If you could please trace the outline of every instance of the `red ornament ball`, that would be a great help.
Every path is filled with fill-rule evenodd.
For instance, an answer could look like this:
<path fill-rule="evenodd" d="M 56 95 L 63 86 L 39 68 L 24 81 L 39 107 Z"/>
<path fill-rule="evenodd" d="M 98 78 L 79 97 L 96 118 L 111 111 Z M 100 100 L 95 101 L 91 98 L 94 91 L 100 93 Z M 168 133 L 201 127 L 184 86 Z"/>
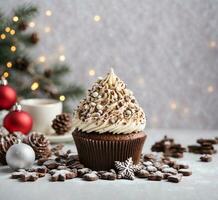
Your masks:
<path fill-rule="evenodd" d="M 16 92 L 13 88 L 8 85 L 0 85 L 0 110 L 4 110 L 4 109 L 8 110 L 11 109 L 12 106 L 16 103 L 17 97 Z"/>
<path fill-rule="evenodd" d="M 17 131 L 22 133 L 26 135 L 27 134 L 31 131 L 33 123 L 32 117 L 28 113 L 24 111 L 14 110 L 6 115 L 3 121 L 3 126 L 10 132 L 15 132 Z"/>

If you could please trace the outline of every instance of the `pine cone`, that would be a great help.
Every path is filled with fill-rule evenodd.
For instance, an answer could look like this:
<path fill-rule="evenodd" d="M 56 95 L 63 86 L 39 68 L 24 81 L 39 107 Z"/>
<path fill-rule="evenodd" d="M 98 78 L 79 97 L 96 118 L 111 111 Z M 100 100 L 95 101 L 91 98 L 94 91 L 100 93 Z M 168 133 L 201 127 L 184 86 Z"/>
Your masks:
<path fill-rule="evenodd" d="M 53 71 L 51 69 L 47 69 L 44 71 L 44 75 L 46 78 L 50 78 L 52 75 Z"/>
<path fill-rule="evenodd" d="M 28 25 L 26 22 L 21 22 L 20 24 L 19 22 L 18 28 L 19 30 L 24 31 L 27 29 Z"/>
<path fill-rule="evenodd" d="M 36 44 L 39 40 L 38 34 L 36 33 L 32 33 L 30 37 L 30 41 L 31 43 Z"/>
<path fill-rule="evenodd" d="M 19 57 L 21 58 L 17 58 L 14 63 L 14 67 L 18 70 L 24 71 L 22 70 L 27 70 L 30 64 L 28 59 L 24 57 Z"/>
<path fill-rule="evenodd" d="M 8 164 L 6 162 L 6 153 L 7 151 L 13 144 L 18 143 L 19 138 L 20 138 L 18 134 L 13 133 L 9 133 L 5 134 L 1 133 L 0 136 L 0 163 L 4 165 Z"/>
<path fill-rule="evenodd" d="M 72 126 L 72 119 L 70 114 L 68 113 L 62 113 L 62 114 L 55 116 L 57 117 L 53 120 L 52 125 L 52 127 L 56 132 L 57 135 L 63 135 L 67 132 L 71 130 Z"/>
<path fill-rule="evenodd" d="M 36 157 L 36 159 L 44 158 L 48 158 L 51 154 L 51 148 L 49 140 L 42 134 L 35 132 L 33 132 L 27 136 L 24 140 L 23 142 L 31 146 L 33 149 L 35 153 Z"/>

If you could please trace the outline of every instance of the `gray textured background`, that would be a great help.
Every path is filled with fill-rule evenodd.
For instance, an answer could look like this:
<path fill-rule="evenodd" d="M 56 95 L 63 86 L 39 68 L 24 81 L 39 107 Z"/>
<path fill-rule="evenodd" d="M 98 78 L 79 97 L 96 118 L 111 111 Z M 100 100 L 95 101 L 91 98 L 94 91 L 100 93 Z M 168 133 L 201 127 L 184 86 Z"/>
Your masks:
<path fill-rule="evenodd" d="M 46 0 L 31 1 L 39 4 L 41 15 L 35 20 L 36 26 L 32 29 L 40 32 L 41 40 L 37 48 L 33 53 L 37 58 L 42 55 L 46 57 L 45 67 L 64 53 L 67 62 L 71 64 L 73 72 L 71 76 L 73 80 L 83 84 L 87 87 L 99 76 L 105 74 L 112 65 L 118 75 L 127 82 L 129 87 L 133 90 L 140 103 L 143 107 L 148 118 L 148 127 L 178 128 L 195 128 L 214 129 L 218 128 L 218 78 L 218 0 L 212 0 L 119 0 Z M 9 11 L 18 1 L 12 0 L 0 0 L 0 8 Z M 48 17 L 44 14 L 47 9 L 52 10 L 52 16 Z M 98 14 L 102 19 L 97 22 L 93 18 Z M 50 27 L 51 32 L 45 34 L 45 27 Z M 94 76 L 90 75 L 90 70 L 95 70 Z M 19 0 L 19 3 L 30 1 Z"/>

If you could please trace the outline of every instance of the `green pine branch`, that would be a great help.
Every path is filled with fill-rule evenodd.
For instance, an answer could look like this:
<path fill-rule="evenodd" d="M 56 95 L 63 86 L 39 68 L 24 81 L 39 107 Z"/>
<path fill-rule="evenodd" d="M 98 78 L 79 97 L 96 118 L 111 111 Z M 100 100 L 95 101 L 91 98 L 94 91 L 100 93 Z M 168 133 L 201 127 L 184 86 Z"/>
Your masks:
<path fill-rule="evenodd" d="M 20 6 L 14 10 L 14 15 L 18 17 L 21 21 L 28 21 L 34 17 L 38 14 L 38 10 L 37 7 L 31 4 L 25 4 L 21 6 Z"/>
<path fill-rule="evenodd" d="M 43 65 L 35 63 L 29 54 L 30 47 L 34 47 L 38 41 L 37 34 L 32 39 L 32 33 L 24 31 L 27 27 L 28 22 L 38 13 L 37 7 L 31 4 L 24 4 L 24 5 L 17 7 L 14 11 L 12 16 L 5 16 L 3 12 L 0 11 L 0 34 L 5 34 L 7 38 L 1 39 L 0 37 L 0 72 L 1 76 L 6 70 L 10 74 L 8 78 L 9 84 L 17 90 L 18 96 L 21 96 L 23 98 L 40 97 L 53 98 L 59 99 L 60 95 L 64 95 L 66 97 L 66 101 L 77 98 L 83 94 L 84 90 L 81 86 L 73 84 L 67 85 L 64 81 L 63 77 L 71 71 L 69 65 L 56 63 L 49 69 L 45 69 Z M 30 89 L 33 82 L 39 83 L 39 87 L 35 90 Z M 10 30 L 15 30 L 16 34 L 11 34 L 5 31 L 5 27 L 10 27 Z M 10 61 L 12 64 L 12 68 L 7 68 L 6 63 Z M 16 46 L 16 50 L 14 53 L 10 49 L 12 45 Z M 14 15 L 18 17 L 18 21 L 16 22 L 12 21 Z M 68 104 L 69 103 L 65 102 L 64 107 L 66 109 L 68 109 Z"/>

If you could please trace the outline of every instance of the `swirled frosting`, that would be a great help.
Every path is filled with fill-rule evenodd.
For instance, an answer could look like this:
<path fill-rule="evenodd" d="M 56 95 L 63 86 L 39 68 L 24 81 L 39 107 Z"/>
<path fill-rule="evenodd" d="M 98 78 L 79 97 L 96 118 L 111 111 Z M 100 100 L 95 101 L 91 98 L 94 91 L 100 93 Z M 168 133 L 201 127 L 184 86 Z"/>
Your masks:
<path fill-rule="evenodd" d="M 126 134 L 134 132 L 142 131 L 144 129 L 146 122 L 145 115 L 142 109 L 137 102 L 131 91 L 127 89 L 125 83 L 121 80 L 114 73 L 112 68 L 105 78 L 99 78 L 97 82 L 94 84 L 90 90 L 88 90 L 88 94 L 80 103 L 74 113 L 73 121 L 74 127 L 80 130 L 88 133 L 92 132 L 96 132 L 100 134 L 107 132 L 114 134 Z"/>

